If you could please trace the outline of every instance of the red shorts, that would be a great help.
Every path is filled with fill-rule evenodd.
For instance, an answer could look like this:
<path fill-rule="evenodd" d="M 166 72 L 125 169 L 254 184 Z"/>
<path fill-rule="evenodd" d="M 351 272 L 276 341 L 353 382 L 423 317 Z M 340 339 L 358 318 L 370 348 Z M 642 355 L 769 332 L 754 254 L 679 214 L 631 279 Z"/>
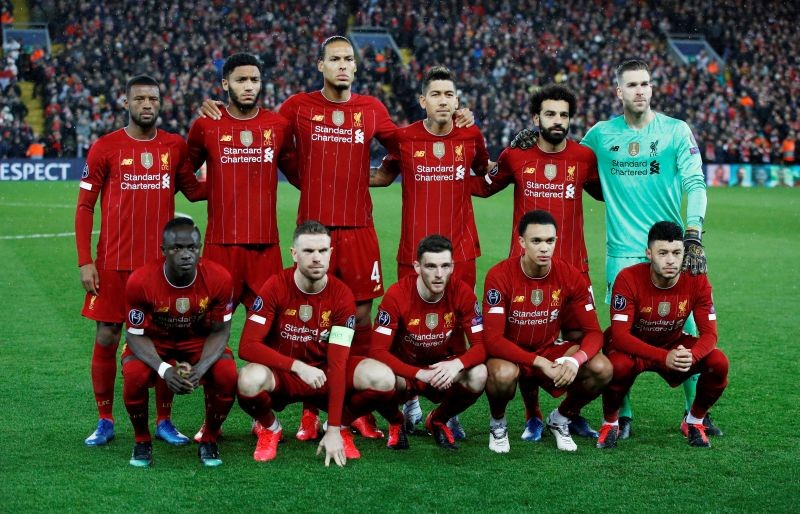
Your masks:
<path fill-rule="evenodd" d="M 455 262 L 452 278 L 459 279 L 465 282 L 474 290 L 476 283 L 476 259 L 470 259 L 472 260 Z M 398 281 L 407 276 L 416 274 L 413 265 L 398 262 L 397 271 Z"/>
<path fill-rule="evenodd" d="M 665 363 L 656 364 L 649 360 L 627 354 L 619 351 L 611 350 L 608 356 L 613 366 L 615 366 L 615 374 L 619 374 L 620 368 L 626 368 L 630 370 L 628 373 L 633 379 L 643 372 L 650 371 L 657 373 L 673 388 L 684 383 L 688 379 L 694 375 L 704 371 L 704 359 L 694 363 L 688 371 L 682 372 L 668 369 Z M 668 351 L 681 345 L 690 350 L 696 343 L 699 339 L 685 333 L 680 339 L 671 346 Z M 720 351 L 716 349 L 713 351 Z"/>
<path fill-rule="evenodd" d="M 275 274 L 280 273 L 283 268 L 280 248 L 278 244 L 257 244 L 235 245 L 207 244 L 203 251 L 203 257 L 222 265 L 231 275 L 233 283 L 233 295 L 234 307 L 241 303 L 249 308 L 257 296 L 261 287 L 268 278 Z"/>
<path fill-rule="evenodd" d="M 275 389 L 269 393 L 272 400 L 273 410 L 282 411 L 288 404 L 299 402 L 309 403 L 327 412 L 328 408 L 328 397 L 329 389 L 327 380 L 321 389 L 313 389 L 295 374 L 287 371 L 272 369 L 275 380 Z M 361 356 L 349 356 L 345 367 L 345 396 L 354 390 L 354 376 L 355 370 L 359 363 L 367 357 Z M 326 373 L 328 369 L 322 368 Z"/>
<path fill-rule="evenodd" d="M 122 323 L 127 319 L 125 288 L 128 279 L 133 271 L 126 270 L 122 271 L 98 269 L 100 287 L 97 296 L 86 292 L 84 304 L 81 314 L 90 319 L 101 322 L 114 323 Z"/>
<path fill-rule="evenodd" d="M 382 296 L 384 292 L 382 280 L 382 273 L 378 240 L 374 227 L 329 227 L 333 250 L 330 263 L 330 271 L 351 289 L 357 302 L 368 300 Z"/>
<path fill-rule="evenodd" d="M 536 386 L 546 390 L 553 397 L 557 398 L 563 395 L 567 390 L 567 388 L 555 388 L 553 381 L 537 368 L 531 365 L 520 365 L 519 385 L 520 389 L 526 389 Z M 576 345 L 569 341 L 562 344 L 555 344 L 537 353 L 540 356 L 552 361 L 564 356 L 569 349 Z"/>

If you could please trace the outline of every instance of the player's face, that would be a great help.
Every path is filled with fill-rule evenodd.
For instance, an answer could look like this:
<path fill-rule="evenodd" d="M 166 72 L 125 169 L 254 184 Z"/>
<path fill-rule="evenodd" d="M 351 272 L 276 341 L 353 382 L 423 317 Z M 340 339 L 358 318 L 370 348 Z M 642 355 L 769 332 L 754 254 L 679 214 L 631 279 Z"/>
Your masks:
<path fill-rule="evenodd" d="M 541 267 L 545 267 L 550 265 L 557 239 L 555 226 L 551 224 L 529 224 L 526 228 L 524 234 L 519 237 L 519 242 L 525 253 L 525 258 L 536 265 Z"/>
<path fill-rule="evenodd" d="M 173 273 L 180 276 L 193 275 L 196 269 L 201 246 L 200 236 L 199 232 L 192 227 L 177 227 L 164 234 L 162 245 L 162 252 L 165 258 L 167 268 Z"/>
<path fill-rule="evenodd" d="M 647 248 L 646 253 L 647 258 L 651 261 L 651 269 L 654 274 L 664 280 L 668 281 L 677 277 L 680 272 L 684 253 L 684 246 L 683 241 L 655 241 Z"/>
<path fill-rule="evenodd" d="M 436 253 L 428 252 L 423 253 L 421 260 L 414 263 L 414 267 L 420 278 L 425 289 L 432 295 L 440 295 L 445 289 L 454 269 L 454 265 L 452 259 L 452 253 L 448 251 Z"/>
<path fill-rule="evenodd" d="M 650 109 L 650 103 L 652 96 L 652 86 L 650 80 L 650 73 L 646 70 L 630 70 L 624 72 L 621 77 L 621 80 L 617 87 L 617 95 L 623 104 L 623 108 L 626 113 L 639 114 L 646 112 Z"/>
<path fill-rule="evenodd" d="M 297 268 L 303 276 L 312 281 L 320 280 L 325 276 L 328 270 L 331 256 L 331 240 L 329 236 L 324 234 L 304 234 L 299 236 L 295 241 L 291 251 L 294 262 L 297 264 Z"/>
<path fill-rule="evenodd" d="M 249 65 L 235 67 L 227 79 L 222 80 L 223 89 L 228 92 L 231 101 L 240 111 L 247 111 L 256 106 L 261 93 L 261 77 L 257 66 Z"/>
<path fill-rule="evenodd" d="M 130 115 L 131 121 L 143 129 L 148 129 L 154 126 L 157 120 L 160 110 L 161 105 L 159 88 L 157 86 L 145 85 L 135 85 L 131 87 L 130 93 L 125 102 Z"/>
<path fill-rule="evenodd" d="M 433 80 L 429 85 L 425 94 L 419 97 L 420 106 L 426 110 L 427 118 L 439 124 L 445 124 L 451 121 L 454 113 L 458 107 L 458 99 L 455 88 L 455 84 L 451 81 L 447 80 Z"/>
<path fill-rule="evenodd" d="M 348 90 L 353 83 L 356 66 L 353 47 L 344 41 L 335 41 L 326 45 L 324 58 L 318 62 L 318 69 L 323 75 L 324 80 L 326 84 L 338 90 Z"/>
<path fill-rule="evenodd" d="M 534 122 L 539 128 L 542 136 L 549 144 L 558 145 L 567 137 L 570 122 L 569 111 L 569 102 L 562 100 L 544 100 L 539 114 L 534 115 Z"/>

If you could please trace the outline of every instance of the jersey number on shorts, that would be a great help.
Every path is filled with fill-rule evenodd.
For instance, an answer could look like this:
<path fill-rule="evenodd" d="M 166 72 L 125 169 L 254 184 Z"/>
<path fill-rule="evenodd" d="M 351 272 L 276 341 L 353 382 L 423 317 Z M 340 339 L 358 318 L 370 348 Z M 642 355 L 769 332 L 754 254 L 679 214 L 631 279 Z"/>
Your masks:
<path fill-rule="evenodd" d="M 379 264 L 378 260 L 374 261 L 373 267 L 370 279 L 378 283 L 380 283 L 381 279 L 379 265 Z"/>

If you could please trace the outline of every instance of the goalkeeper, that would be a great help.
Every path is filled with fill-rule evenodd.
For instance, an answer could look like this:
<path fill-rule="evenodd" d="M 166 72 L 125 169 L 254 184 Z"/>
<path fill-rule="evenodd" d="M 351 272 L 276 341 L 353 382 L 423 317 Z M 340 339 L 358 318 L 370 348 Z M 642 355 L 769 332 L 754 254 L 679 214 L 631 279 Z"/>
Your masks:
<path fill-rule="evenodd" d="M 706 262 L 701 237 L 707 202 L 706 187 L 699 148 L 688 125 L 683 121 L 652 111 L 650 104 L 653 89 L 648 64 L 639 60 L 627 60 L 616 69 L 617 96 L 622 102 L 624 114 L 607 121 L 599 122 L 589 130 L 581 143 L 591 148 L 596 154 L 604 199 L 606 203 L 606 303 L 610 303 L 610 295 L 615 278 L 623 268 L 648 260 L 644 254 L 649 229 L 655 221 L 668 220 L 682 225 L 681 212 L 683 190 L 687 196 L 687 213 L 685 227 L 685 256 L 682 268 L 694 275 L 706 273 Z M 620 411 L 619 438 L 629 438 L 632 419 L 631 399 L 627 395 Z M 695 395 L 697 374 L 684 382 L 685 410 L 689 410 Z M 531 131 L 525 131 L 514 142 L 523 148 L 531 145 Z M 722 435 L 708 416 L 704 420 L 708 435 Z M 698 331 L 691 317 L 683 330 L 696 336 Z"/>

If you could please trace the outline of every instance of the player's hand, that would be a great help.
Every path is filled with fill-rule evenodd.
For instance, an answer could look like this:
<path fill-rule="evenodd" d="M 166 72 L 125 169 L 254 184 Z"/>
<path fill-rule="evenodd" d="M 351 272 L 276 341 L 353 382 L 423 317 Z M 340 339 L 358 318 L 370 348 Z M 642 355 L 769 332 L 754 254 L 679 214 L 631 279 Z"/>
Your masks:
<path fill-rule="evenodd" d="M 548 359 L 540 356 L 537 356 L 533 363 L 533 365 L 539 369 L 546 376 L 550 379 L 554 381 L 558 375 L 559 368 L 558 370 L 559 365 Z"/>
<path fill-rule="evenodd" d="M 215 100 L 209 99 L 205 99 L 202 104 L 199 111 L 199 117 L 207 117 L 213 120 L 217 120 L 221 119 L 221 107 L 225 105 L 223 102 Z"/>
<path fill-rule="evenodd" d="M 510 145 L 511 148 L 517 148 L 524 150 L 531 148 L 535 145 L 538 139 L 538 132 L 531 129 L 524 129 L 518 133 L 511 142 Z"/>
<path fill-rule="evenodd" d="M 319 455 L 325 449 L 325 466 L 329 467 L 331 459 L 341 468 L 346 464 L 346 461 L 341 434 L 341 427 L 329 425 L 324 436 L 319 443 L 316 455 Z"/>
<path fill-rule="evenodd" d="M 684 249 L 685 251 L 681 271 L 690 271 L 691 275 L 707 274 L 707 261 L 701 241 L 701 234 L 699 230 L 691 229 L 687 229 L 684 238 Z"/>
<path fill-rule="evenodd" d="M 693 359 L 691 351 L 680 345 L 679 346 L 669 351 L 666 358 L 665 364 L 668 369 L 680 372 L 686 372 L 691 368 Z"/>
<path fill-rule="evenodd" d="M 314 389 L 320 389 L 326 382 L 327 378 L 324 372 L 320 369 L 309 365 L 296 359 L 292 365 L 292 371 L 305 383 Z"/>
<path fill-rule="evenodd" d="M 188 379 L 183 377 L 178 373 L 178 369 L 174 366 L 173 366 L 165 370 L 163 378 L 170 390 L 171 390 L 177 394 L 188 394 L 193 392 L 194 388 L 193 384 Z"/>
<path fill-rule="evenodd" d="M 474 115 L 470 109 L 466 108 L 460 108 L 455 111 L 454 116 L 454 120 L 456 127 L 462 128 L 467 127 L 474 125 Z"/>
<path fill-rule="evenodd" d="M 94 263 L 90 263 L 84 265 L 79 268 L 81 282 L 86 292 L 90 293 L 98 296 L 100 284 L 98 272 Z"/>
<path fill-rule="evenodd" d="M 430 385 L 440 390 L 444 390 L 448 389 L 459 374 L 464 368 L 463 363 L 458 359 L 453 359 L 451 360 L 441 361 L 431 365 L 430 368 L 435 372 L 431 381 Z"/>
<path fill-rule="evenodd" d="M 565 387 L 571 384 L 577 375 L 579 368 L 574 358 L 562 357 L 555 360 L 554 365 L 559 365 L 557 377 L 554 380 L 554 385 L 558 388 Z"/>
<path fill-rule="evenodd" d="M 422 368 L 416 373 L 415 378 L 418 380 L 427 384 L 431 384 L 433 379 L 436 374 L 436 370 L 429 368 Z"/>
<path fill-rule="evenodd" d="M 179 375 L 185 378 L 192 383 L 193 387 L 196 388 L 200 385 L 200 381 L 207 371 L 207 367 L 203 365 L 199 362 L 194 366 L 186 362 L 180 362 L 176 364 L 176 367 Z"/>

